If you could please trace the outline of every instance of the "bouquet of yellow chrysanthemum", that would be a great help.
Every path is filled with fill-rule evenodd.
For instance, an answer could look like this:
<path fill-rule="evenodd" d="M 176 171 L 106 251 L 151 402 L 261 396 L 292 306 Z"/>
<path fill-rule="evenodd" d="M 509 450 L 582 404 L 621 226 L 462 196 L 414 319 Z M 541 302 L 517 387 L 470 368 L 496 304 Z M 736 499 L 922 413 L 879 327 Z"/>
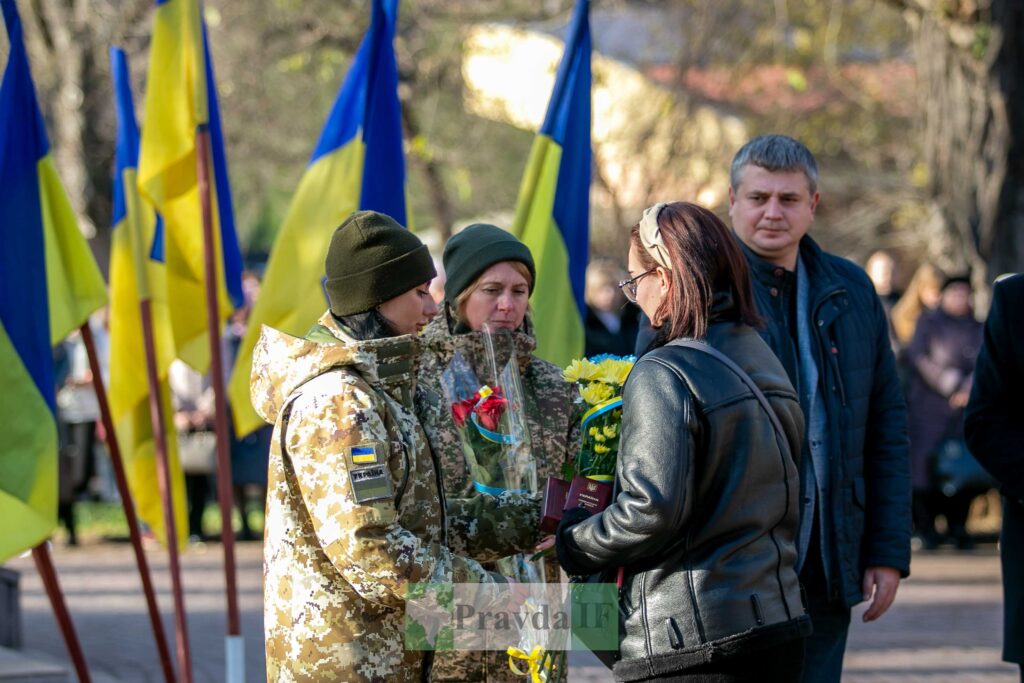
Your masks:
<path fill-rule="evenodd" d="M 582 419 L 582 440 L 580 452 L 575 460 L 572 473 L 599 481 L 610 482 L 614 477 L 622 415 L 622 388 L 635 362 L 635 357 L 621 357 L 609 355 L 602 355 L 589 359 L 574 360 L 564 372 L 562 377 L 579 385 L 581 398 L 589 407 Z"/>
<path fill-rule="evenodd" d="M 635 362 L 635 357 L 602 356 L 573 360 L 563 373 L 564 380 L 578 384 L 581 400 L 589 406 L 582 419 L 582 436 L 580 449 L 574 460 L 565 467 L 562 480 L 550 476 L 546 484 L 541 524 L 541 530 L 550 533 L 555 530 L 564 510 L 579 506 L 584 507 L 596 513 L 605 507 L 610 500 L 619 446 L 622 415 L 622 388 Z"/>

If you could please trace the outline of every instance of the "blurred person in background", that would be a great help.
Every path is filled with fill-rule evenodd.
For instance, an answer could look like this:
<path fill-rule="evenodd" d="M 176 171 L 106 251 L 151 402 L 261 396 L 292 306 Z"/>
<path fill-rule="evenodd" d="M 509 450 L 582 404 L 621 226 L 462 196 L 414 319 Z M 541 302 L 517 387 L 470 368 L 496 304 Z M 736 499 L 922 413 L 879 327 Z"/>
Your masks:
<path fill-rule="evenodd" d="M 174 360 L 169 368 L 168 378 L 174 415 L 179 457 L 184 476 L 188 515 L 189 542 L 200 542 L 205 539 L 202 524 L 203 513 L 211 495 L 211 478 L 215 471 L 216 455 L 216 439 L 214 431 L 214 391 L 208 377 L 202 375 L 180 360 Z"/>
<path fill-rule="evenodd" d="M 1024 394 L 1021 390 L 1024 382 L 1024 275 L 1019 274 L 1001 280 L 994 286 L 992 306 L 985 324 L 982 345 L 975 368 L 975 377 L 965 415 L 965 436 L 972 453 L 999 482 L 1003 500 L 1003 515 L 1000 548 L 1004 594 L 1004 637 L 1003 660 L 1024 665 Z"/>
<path fill-rule="evenodd" d="M 96 430 L 100 415 L 99 404 L 93 384 L 93 377 L 84 340 L 76 329 L 56 349 L 56 367 L 59 386 L 56 396 L 58 423 L 58 436 L 60 445 L 58 503 L 58 518 L 67 528 L 69 545 L 78 545 L 74 516 L 74 502 L 83 496 L 90 497 L 93 493 L 93 480 L 97 472 L 96 451 Z M 96 352 L 104 373 L 107 354 L 106 309 L 91 315 L 88 323 L 96 346 Z"/>
<path fill-rule="evenodd" d="M 923 312 L 936 309 L 939 304 L 940 292 L 944 277 L 940 270 L 928 262 L 919 265 L 905 291 L 890 311 L 890 318 L 899 348 L 904 348 L 910 343 L 918 319 Z"/>
<path fill-rule="evenodd" d="M 865 269 L 874 287 L 889 320 L 889 330 L 894 354 L 898 349 L 896 335 L 891 322 L 891 310 L 900 297 L 900 293 L 895 288 L 897 266 L 894 258 L 888 251 L 878 250 L 871 253 L 865 263 Z"/>
<path fill-rule="evenodd" d="M 910 371 L 907 390 L 913 498 L 914 525 L 924 548 L 935 548 L 940 540 L 934 525 L 936 516 L 940 514 L 946 518 L 948 536 L 961 549 L 972 547 L 973 543 L 965 528 L 970 503 L 981 491 L 964 490 L 947 495 L 937 489 L 931 470 L 936 450 L 944 439 L 962 439 L 962 416 L 972 384 L 975 361 L 982 341 L 982 325 L 975 319 L 971 303 L 971 288 L 968 276 L 946 277 L 941 287 L 938 308 L 921 313 L 910 343 L 905 352 L 905 360 Z"/>
<path fill-rule="evenodd" d="M 614 261 L 602 259 L 593 261 L 587 266 L 585 284 L 585 300 L 587 307 L 585 322 L 585 356 L 590 357 L 601 354 L 624 356 L 633 354 L 639 326 L 639 309 L 624 298 L 617 284 L 626 278 L 626 272 Z"/>
<path fill-rule="evenodd" d="M 433 259 L 434 266 L 437 273 L 430 283 L 429 290 L 435 303 L 440 307 L 444 300 L 444 292 L 446 276 L 442 260 L 435 257 Z"/>
<path fill-rule="evenodd" d="M 896 262 L 894 258 L 888 251 L 878 250 L 871 253 L 865 263 L 865 269 L 878 295 L 887 311 L 899 300 L 901 294 L 896 290 Z"/>

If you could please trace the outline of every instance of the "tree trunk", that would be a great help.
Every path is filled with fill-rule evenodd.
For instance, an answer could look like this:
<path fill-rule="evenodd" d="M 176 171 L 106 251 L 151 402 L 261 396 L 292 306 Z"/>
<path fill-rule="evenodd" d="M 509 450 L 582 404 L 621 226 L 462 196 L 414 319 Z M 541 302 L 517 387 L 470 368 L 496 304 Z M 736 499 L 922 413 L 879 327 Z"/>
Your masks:
<path fill-rule="evenodd" d="M 981 9 L 941 6 L 933 0 L 901 0 L 915 29 L 924 158 L 929 170 L 928 192 L 935 207 L 934 218 L 921 228 L 929 232 L 932 258 L 948 269 L 971 269 L 981 292 L 998 274 L 1024 269 L 1024 60 L 1024 53 L 1018 39 L 1024 29 L 1024 6 L 1017 0 L 993 0 Z"/>

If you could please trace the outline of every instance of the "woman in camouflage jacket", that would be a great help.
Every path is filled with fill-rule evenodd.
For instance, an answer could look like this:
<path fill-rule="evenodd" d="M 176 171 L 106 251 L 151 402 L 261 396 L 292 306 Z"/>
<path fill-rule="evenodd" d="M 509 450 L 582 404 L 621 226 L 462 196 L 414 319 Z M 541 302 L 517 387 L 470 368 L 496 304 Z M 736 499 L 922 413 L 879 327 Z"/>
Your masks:
<path fill-rule="evenodd" d="M 264 602 L 268 681 L 425 681 L 429 675 L 431 658 L 427 652 L 406 649 L 406 593 L 412 584 L 480 583 L 481 591 L 499 597 L 505 578 L 485 570 L 477 561 L 453 553 L 437 464 L 413 410 L 419 343 L 415 335 L 437 310 L 426 288 L 435 271 L 428 252 L 415 236 L 381 213 L 361 212 L 349 217 L 333 235 L 326 263 L 327 289 L 332 307 L 303 339 L 265 327 L 254 353 L 251 386 L 252 405 L 275 427 L 270 456 L 264 567 Z M 448 509 L 474 519 L 491 514 L 480 508 L 499 500 L 480 496 L 471 501 L 452 501 Z M 458 542 L 467 551 L 477 552 L 471 537 Z"/>
<path fill-rule="evenodd" d="M 509 331 L 519 366 L 529 434 L 540 487 L 548 476 L 561 476 L 563 464 L 572 459 L 579 445 L 582 404 L 578 402 L 575 385 L 563 381 L 561 368 L 532 355 L 536 345 L 527 311 L 535 277 L 533 258 L 528 248 L 508 232 L 492 225 L 476 224 L 464 229 L 446 243 L 443 259 L 446 276 L 444 310 L 432 320 L 421 336 L 425 349 L 420 359 L 418 381 L 435 395 L 443 396 L 440 377 L 458 350 L 475 370 L 487 367 L 483 328 Z M 487 487 L 475 486 L 463 452 L 461 439 L 446 403 L 420 407 L 420 417 L 428 438 L 441 463 L 445 494 L 451 497 L 464 496 Z M 437 652 L 432 681 L 523 681 L 510 671 L 507 654 L 496 652 Z M 554 561 L 546 563 L 547 580 L 557 582 L 561 576 Z M 508 350 L 496 349 L 498 368 L 508 363 Z M 495 554 L 473 554 L 480 560 L 498 559 Z M 532 553 L 532 543 L 516 548 L 516 552 Z"/>

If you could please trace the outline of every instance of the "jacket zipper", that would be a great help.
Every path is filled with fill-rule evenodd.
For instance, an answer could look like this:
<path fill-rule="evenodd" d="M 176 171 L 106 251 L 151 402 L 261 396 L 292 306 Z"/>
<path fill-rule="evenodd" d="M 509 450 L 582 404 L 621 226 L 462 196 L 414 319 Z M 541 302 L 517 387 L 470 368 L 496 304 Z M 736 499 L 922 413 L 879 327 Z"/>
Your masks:
<path fill-rule="evenodd" d="M 436 485 L 440 502 L 441 538 L 441 542 L 447 546 L 447 518 L 446 499 L 440 472 L 439 462 L 435 453 L 429 448 L 434 471 Z"/>
<path fill-rule="evenodd" d="M 824 356 L 828 358 L 828 364 L 833 376 L 834 385 L 838 392 L 842 406 L 846 407 L 847 403 L 844 384 L 839 369 L 839 364 L 835 353 L 832 353 L 830 344 L 826 344 L 825 333 L 823 326 L 823 320 L 820 316 L 820 312 L 822 308 L 831 298 L 846 293 L 846 289 L 838 289 L 828 293 L 815 307 L 815 313 L 814 318 L 819 324 L 819 330 L 818 334 L 819 348 Z"/>

